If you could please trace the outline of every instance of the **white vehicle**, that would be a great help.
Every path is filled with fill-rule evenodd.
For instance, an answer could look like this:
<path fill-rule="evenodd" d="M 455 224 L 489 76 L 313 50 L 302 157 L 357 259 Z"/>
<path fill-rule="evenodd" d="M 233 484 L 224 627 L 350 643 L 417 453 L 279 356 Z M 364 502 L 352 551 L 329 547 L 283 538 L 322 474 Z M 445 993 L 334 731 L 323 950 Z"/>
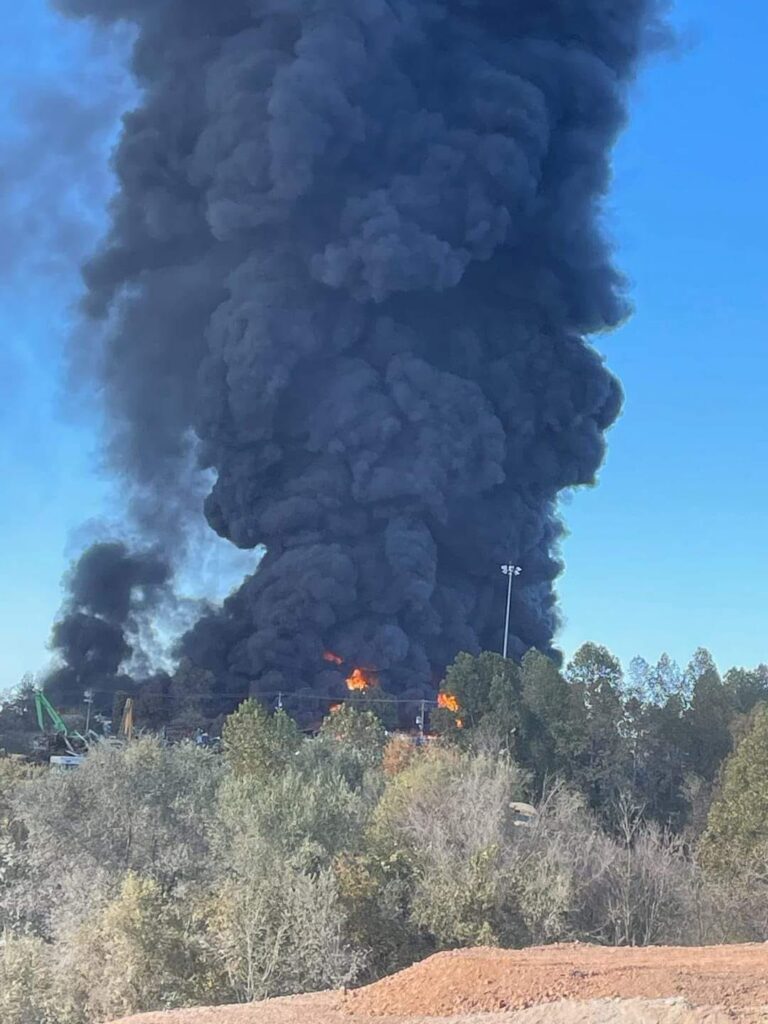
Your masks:
<path fill-rule="evenodd" d="M 532 805 L 521 802 L 512 802 L 509 806 L 513 813 L 512 822 L 515 826 L 530 826 L 534 824 L 538 813 Z"/>
<path fill-rule="evenodd" d="M 68 754 L 66 755 L 54 755 L 50 756 L 49 763 L 51 767 L 66 770 L 74 769 L 82 765 L 85 760 L 85 755 L 79 754 Z"/>

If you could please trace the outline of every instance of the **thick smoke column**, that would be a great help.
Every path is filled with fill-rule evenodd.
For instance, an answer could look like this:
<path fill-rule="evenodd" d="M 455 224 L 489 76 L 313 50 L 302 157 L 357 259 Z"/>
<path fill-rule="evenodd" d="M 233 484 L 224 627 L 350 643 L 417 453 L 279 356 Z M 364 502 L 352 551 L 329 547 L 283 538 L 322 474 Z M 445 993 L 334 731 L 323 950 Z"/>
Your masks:
<path fill-rule="evenodd" d="M 154 612 L 168 592 L 170 568 L 156 551 L 130 552 L 122 543 L 97 543 L 88 549 L 72 568 L 67 581 L 69 593 L 62 614 L 53 629 L 51 645 L 65 664 L 47 678 L 45 688 L 63 706 L 69 707 L 81 703 L 84 690 L 89 688 L 95 690 L 97 707 L 111 708 L 111 695 L 117 688 L 131 685 L 131 679 L 119 675 L 122 666 L 141 655 L 139 644 L 143 620 Z"/>
<path fill-rule="evenodd" d="M 604 433 L 621 409 L 621 389 L 584 338 L 618 324 L 627 311 L 599 223 L 600 203 L 610 181 L 610 149 L 624 121 L 626 90 L 657 18 L 654 0 L 226 0 L 58 0 L 68 13 L 135 22 L 138 33 L 133 65 L 144 100 L 127 118 L 115 161 L 120 183 L 109 239 L 86 270 L 90 315 L 107 318 L 101 367 L 114 419 L 113 454 L 144 494 L 170 498 L 194 432 L 203 463 L 218 475 L 204 510 L 213 529 L 242 548 L 267 547 L 262 564 L 218 614 L 202 620 L 183 643 L 186 654 L 214 672 L 223 690 L 329 690 L 343 678 L 322 652 L 377 670 L 387 688 L 416 694 L 430 685 L 457 651 L 501 646 L 504 579 L 498 565 L 512 558 L 525 568 L 515 595 L 512 650 L 549 649 L 557 622 L 552 583 L 559 572 L 557 498 L 562 489 L 593 482 L 604 453 Z"/>

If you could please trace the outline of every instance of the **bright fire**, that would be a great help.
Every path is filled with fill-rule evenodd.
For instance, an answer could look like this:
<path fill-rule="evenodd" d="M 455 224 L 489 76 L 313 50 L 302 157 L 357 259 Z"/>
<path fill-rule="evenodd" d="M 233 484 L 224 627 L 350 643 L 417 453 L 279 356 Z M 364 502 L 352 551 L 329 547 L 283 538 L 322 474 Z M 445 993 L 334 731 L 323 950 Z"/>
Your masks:
<path fill-rule="evenodd" d="M 448 710 L 454 713 L 459 712 L 460 706 L 457 698 L 453 695 L 442 692 L 438 693 L 437 700 L 438 707 Z"/>
<path fill-rule="evenodd" d="M 346 680 L 347 688 L 351 691 L 363 691 L 378 684 L 374 675 L 363 669 L 356 668 Z"/>
<path fill-rule="evenodd" d="M 339 665 L 343 664 L 343 659 L 336 654 L 330 651 L 325 651 L 323 655 L 323 659 L 327 662 L 335 665 Z"/>

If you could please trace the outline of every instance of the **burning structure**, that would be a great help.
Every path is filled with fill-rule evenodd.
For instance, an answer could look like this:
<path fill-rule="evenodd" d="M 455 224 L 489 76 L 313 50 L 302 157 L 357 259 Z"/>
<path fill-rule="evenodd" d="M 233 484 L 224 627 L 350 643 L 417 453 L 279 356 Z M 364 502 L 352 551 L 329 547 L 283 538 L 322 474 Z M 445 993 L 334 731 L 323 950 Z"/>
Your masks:
<path fill-rule="evenodd" d="M 182 509 L 178 496 L 191 451 L 216 478 L 204 510 L 211 528 L 242 549 L 265 547 L 260 566 L 218 611 L 207 613 L 181 641 L 180 650 L 225 692 L 342 692 L 351 666 L 374 666 L 384 688 L 408 696 L 434 695 L 433 679 L 458 651 L 501 646 L 504 581 L 498 566 L 511 558 L 525 567 L 513 601 L 510 652 L 550 648 L 557 622 L 553 583 L 559 571 L 557 498 L 561 490 L 593 482 L 604 453 L 604 434 L 621 409 L 621 388 L 584 338 L 617 325 L 628 311 L 598 218 L 610 177 L 610 150 L 625 119 L 626 94 L 645 46 L 658 28 L 655 0 L 210 0 L 57 0 L 63 11 L 107 23 L 128 18 L 137 28 L 132 68 L 142 91 L 141 105 L 127 115 L 114 161 L 119 182 L 108 238 L 85 269 L 88 312 L 99 340 L 99 374 L 109 403 L 112 455 L 148 508 Z M 149 518 L 161 544 L 167 517 Z"/>

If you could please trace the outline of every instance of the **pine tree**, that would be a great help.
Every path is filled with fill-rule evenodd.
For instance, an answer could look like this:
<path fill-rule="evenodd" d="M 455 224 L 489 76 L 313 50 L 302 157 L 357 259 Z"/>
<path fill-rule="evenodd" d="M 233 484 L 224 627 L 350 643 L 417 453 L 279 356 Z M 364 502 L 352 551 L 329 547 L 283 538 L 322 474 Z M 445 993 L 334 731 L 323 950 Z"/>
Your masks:
<path fill-rule="evenodd" d="M 756 876 L 763 881 L 768 881 L 768 708 L 761 707 L 755 713 L 751 729 L 725 763 L 720 790 L 713 803 L 707 821 L 707 827 L 700 845 L 700 857 L 703 864 L 715 873 L 727 877 Z"/>
<path fill-rule="evenodd" d="M 687 670 L 687 674 L 693 683 L 690 705 L 685 714 L 685 722 L 687 729 L 687 747 L 689 768 L 697 775 L 709 781 L 714 779 L 723 761 L 732 749 L 732 738 L 729 728 L 733 715 L 733 709 L 727 693 L 711 655 L 704 649 L 699 648 Z"/>
<path fill-rule="evenodd" d="M 728 699 L 735 712 L 742 715 L 749 714 L 756 705 L 768 701 L 768 666 L 760 665 L 756 669 L 750 670 L 739 668 L 733 668 L 727 672 L 723 682 Z"/>
<path fill-rule="evenodd" d="M 623 672 L 619 661 L 607 648 L 593 643 L 585 643 L 576 653 L 566 669 L 566 676 L 583 703 L 584 727 L 583 746 L 576 775 L 576 780 L 594 808 L 607 808 L 616 795 L 629 789 L 632 782 L 632 750 L 626 734 L 623 698 Z"/>
<path fill-rule="evenodd" d="M 583 708 L 574 689 L 566 680 L 555 663 L 539 651 L 531 650 L 524 656 L 521 667 L 524 699 L 538 726 L 532 739 L 532 761 L 538 781 L 557 776 L 571 779 L 577 754 L 585 748 L 586 732 L 586 719 Z"/>

